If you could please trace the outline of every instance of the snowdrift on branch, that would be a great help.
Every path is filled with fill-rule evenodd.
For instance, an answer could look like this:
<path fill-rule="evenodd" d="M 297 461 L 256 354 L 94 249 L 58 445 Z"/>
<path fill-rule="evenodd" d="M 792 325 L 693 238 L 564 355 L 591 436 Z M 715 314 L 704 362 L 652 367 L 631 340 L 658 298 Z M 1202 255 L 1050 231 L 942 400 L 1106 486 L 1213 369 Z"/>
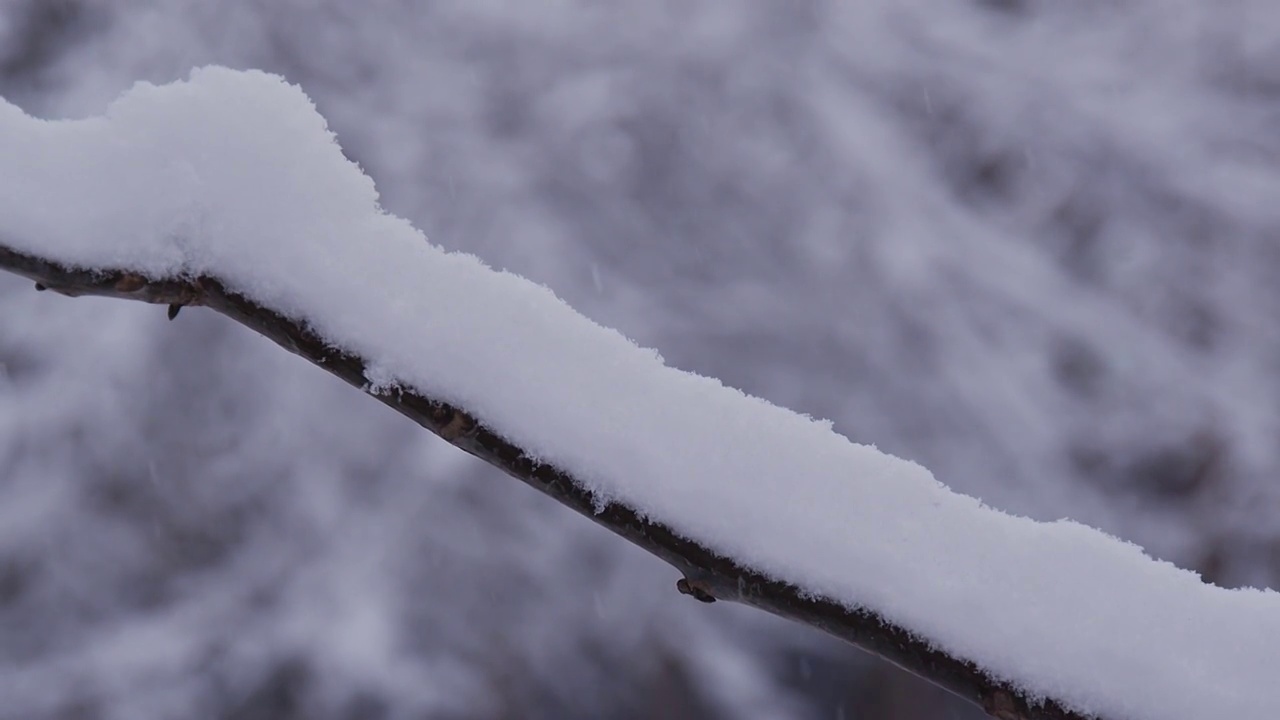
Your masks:
<path fill-rule="evenodd" d="M 321 343 L 310 354 L 357 359 L 367 390 L 384 397 L 426 397 L 481 426 L 494 442 L 521 450 L 530 470 L 548 468 L 603 517 L 612 512 L 673 532 L 677 542 L 706 550 L 760 576 L 794 588 L 798 598 L 832 603 L 910 633 L 912 642 L 978 668 L 1027 699 L 1048 698 L 1078 713 L 1140 720 L 1267 716 L 1280 704 L 1280 599 L 1272 591 L 1223 589 L 1203 584 L 1196 575 L 1147 557 L 1139 548 L 1070 521 L 1043 523 L 1005 514 L 946 488 L 921 466 L 851 442 L 819 422 L 663 364 L 660 356 L 579 315 L 542 286 L 487 267 L 475 257 L 442 252 L 405 221 L 381 212 L 373 182 L 346 158 L 305 94 L 274 76 L 210 68 L 169 87 L 138 85 L 96 119 L 51 122 L 31 118 L 12 105 L 0 103 L 0 254 L 9 268 L 40 279 L 64 270 L 62 290 L 74 294 L 99 281 L 96 292 L 167 302 L 269 310 L 276 323 L 304 329 Z"/>

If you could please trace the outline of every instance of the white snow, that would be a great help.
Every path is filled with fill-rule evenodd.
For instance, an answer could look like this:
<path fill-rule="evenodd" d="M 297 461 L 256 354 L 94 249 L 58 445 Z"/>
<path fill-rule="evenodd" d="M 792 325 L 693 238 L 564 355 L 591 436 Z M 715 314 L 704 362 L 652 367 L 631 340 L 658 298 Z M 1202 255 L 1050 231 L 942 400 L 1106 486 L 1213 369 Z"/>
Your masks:
<path fill-rule="evenodd" d="M 1197 575 L 1146 557 L 1138 547 L 1069 521 L 1042 523 L 1005 514 L 946 488 L 923 467 L 847 440 L 822 423 L 663 364 L 660 356 L 579 315 L 542 286 L 487 267 L 473 256 L 443 252 L 405 221 L 381 212 L 373 182 L 345 157 L 305 94 L 272 75 L 208 68 L 173 86 L 137 85 L 93 120 L 43 121 L 0 102 L 0 243 L 75 266 L 131 269 L 156 277 L 211 273 L 257 301 L 305 321 L 330 342 L 370 359 L 379 386 L 394 382 L 461 405 L 517 444 L 574 473 L 602 497 L 626 504 L 727 556 L 813 593 L 875 611 L 1028 690 L 1107 717 L 1167 720 L 1267 716 L 1280 702 L 1280 596 L 1271 591 L 1225 590 L 1201 583 Z"/>

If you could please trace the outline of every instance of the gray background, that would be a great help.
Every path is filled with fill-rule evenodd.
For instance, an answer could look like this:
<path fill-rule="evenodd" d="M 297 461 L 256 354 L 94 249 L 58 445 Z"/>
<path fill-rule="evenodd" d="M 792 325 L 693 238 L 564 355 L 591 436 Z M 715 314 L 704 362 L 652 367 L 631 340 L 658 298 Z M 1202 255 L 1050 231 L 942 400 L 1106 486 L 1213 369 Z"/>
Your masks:
<path fill-rule="evenodd" d="M 345 149 L 378 183 L 385 207 L 421 226 L 432 240 L 545 283 L 585 314 L 661 351 L 669 361 L 814 416 L 831 418 L 842 434 L 928 465 L 943 482 L 1001 508 L 1045 519 L 1069 516 L 1102 528 L 1223 585 L 1275 585 L 1280 569 L 1280 330 L 1280 15 L 1267 0 L 985 0 L 542 0 L 168 2 L 0 0 L 0 95 L 42 118 L 94 116 L 134 81 L 170 82 L 207 63 L 279 72 L 311 94 Z M 0 276 L 0 718 L 892 718 L 970 718 L 976 713 L 830 639 L 737 607 L 699 605 L 675 594 L 671 569 L 457 452 L 316 369 L 212 313 L 195 310 L 168 324 L 160 307 L 36 295 L 25 281 Z"/>

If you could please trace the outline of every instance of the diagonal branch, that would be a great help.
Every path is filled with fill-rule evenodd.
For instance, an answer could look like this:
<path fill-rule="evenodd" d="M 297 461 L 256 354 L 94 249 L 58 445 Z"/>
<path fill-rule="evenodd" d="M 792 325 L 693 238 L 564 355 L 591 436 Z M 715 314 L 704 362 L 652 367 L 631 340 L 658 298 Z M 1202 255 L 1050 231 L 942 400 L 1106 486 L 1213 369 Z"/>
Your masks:
<path fill-rule="evenodd" d="M 796 587 L 767 578 L 676 534 L 669 527 L 644 517 L 629 507 L 610 502 L 601 511 L 595 497 L 568 473 L 552 465 L 537 463 L 523 450 L 495 434 L 462 409 L 410 390 L 373 391 L 366 382 L 366 360 L 328 345 L 304 325 L 232 291 L 216 277 L 149 279 L 136 273 L 112 269 L 75 269 L 0 245 L 0 267 L 35 281 L 37 290 L 50 290 L 69 296 L 97 295 L 168 305 L 171 319 L 183 305 L 205 306 L 227 316 L 368 393 L 455 446 L 535 488 L 676 567 L 683 575 L 676 589 L 704 602 L 729 599 L 811 626 L 840 637 L 978 705 L 1000 720 L 1085 720 L 1085 716 L 1069 710 L 1057 699 L 1031 699 L 1014 686 L 991 678 L 973 662 L 936 649 L 926 640 L 868 610 L 852 611 L 840 604 L 800 592 Z"/>

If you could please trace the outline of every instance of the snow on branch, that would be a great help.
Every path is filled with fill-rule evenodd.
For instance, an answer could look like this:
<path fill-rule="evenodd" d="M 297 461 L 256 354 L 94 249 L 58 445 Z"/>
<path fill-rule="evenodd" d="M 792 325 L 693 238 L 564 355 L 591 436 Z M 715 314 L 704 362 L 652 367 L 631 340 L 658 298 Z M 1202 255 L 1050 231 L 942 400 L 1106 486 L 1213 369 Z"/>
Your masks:
<path fill-rule="evenodd" d="M 274 76 L 208 68 L 170 87 L 136 86 L 94 120 L 47 122 L 0 101 L 0 266 L 63 294 L 115 296 L 171 306 L 202 305 L 225 314 L 366 391 L 458 447 L 530 484 L 674 565 L 684 575 L 677 588 L 700 600 L 736 600 L 829 631 L 980 704 L 997 717 L 1162 720 L 1270 716 L 1280 704 L 1280 596 L 1268 590 L 1222 590 L 1101 532 L 1068 521 L 1042 523 L 1001 513 L 944 487 L 924 468 L 840 437 L 830 426 L 665 365 L 660 357 L 576 313 L 543 287 L 431 245 L 410 224 L 381 212 L 372 182 L 345 158 L 305 94 Z"/>
<path fill-rule="evenodd" d="M 1001 718 L 1083 718 L 1052 700 L 1033 703 L 1012 684 L 995 681 L 976 665 L 932 647 L 927 641 L 867 610 L 852 610 L 842 604 L 814 596 L 793 585 L 770 578 L 730 560 L 622 504 L 603 502 L 569 473 L 553 465 L 540 462 L 460 408 L 401 387 L 376 389 L 367 381 L 367 360 L 334 347 L 299 323 L 227 289 L 224 283 L 211 277 L 151 281 L 133 272 L 116 270 L 73 270 L 43 259 L 10 250 L 0 240 L 0 267 L 36 281 L 38 290 L 50 290 L 69 296 L 107 296 L 168 305 L 171 319 L 183 306 L 205 306 L 232 318 L 370 394 L 457 447 L 541 491 L 673 565 L 683 574 L 676 589 L 705 602 L 732 599 L 813 626 L 845 639 L 982 706 Z"/>

